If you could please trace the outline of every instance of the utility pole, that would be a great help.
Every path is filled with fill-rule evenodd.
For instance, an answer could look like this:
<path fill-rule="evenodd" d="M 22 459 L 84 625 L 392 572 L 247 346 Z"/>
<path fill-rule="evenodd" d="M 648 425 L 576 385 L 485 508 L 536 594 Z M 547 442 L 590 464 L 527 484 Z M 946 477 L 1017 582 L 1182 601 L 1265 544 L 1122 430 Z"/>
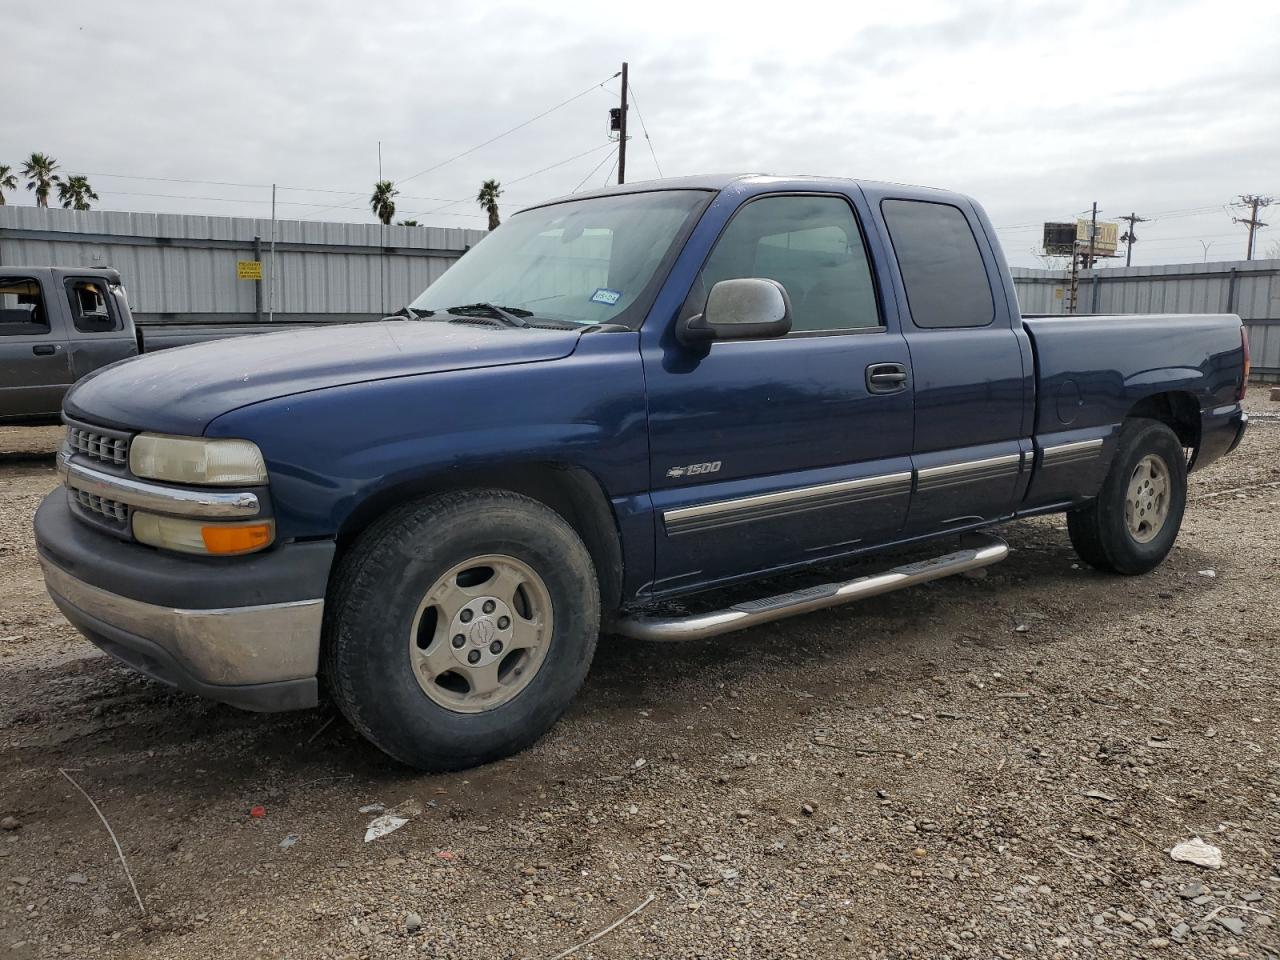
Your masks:
<path fill-rule="evenodd" d="M 380 270 L 379 295 L 379 312 L 386 314 L 386 297 L 385 293 L 386 281 L 386 250 L 385 225 L 379 216 L 379 236 L 380 240 L 379 263 Z M 377 140 L 378 171 L 378 184 L 383 180 L 381 141 Z"/>
<path fill-rule="evenodd" d="M 1095 263 L 1095 244 L 1096 238 L 1097 216 L 1098 209 L 1096 200 L 1092 205 L 1092 211 L 1089 232 L 1089 236 L 1088 259 L 1087 268 L 1093 270 Z"/>
<path fill-rule="evenodd" d="M 1119 239 L 1126 244 L 1126 267 L 1131 266 L 1132 245 L 1138 241 L 1134 228 L 1138 222 L 1149 222 L 1149 218 L 1142 218 L 1131 212 L 1129 216 L 1122 216 L 1117 219 L 1129 222 L 1130 228 Z"/>
<path fill-rule="evenodd" d="M 628 63 L 623 61 L 621 72 L 621 94 L 619 118 L 618 178 L 618 184 L 625 184 L 625 169 L 627 134 L 628 82 Z"/>
<path fill-rule="evenodd" d="M 1260 208 L 1265 208 L 1273 202 L 1275 198 L 1256 195 L 1240 195 L 1241 206 L 1247 206 L 1251 208 L 1250 218 L 1241 218 L 1233 217 L 1233 222 L 1243 224 L 1248 227 L 1247 260 L 1253 260 L 1255 234 L 1256 230 L 1268 225 L 1258 219 L 1258 212 Z"/>
<path fill-rule="evenodd" d="M 1078 266 L 1083 255 L 1080 250 L 1079 240 L 1073 240 L 1072 247 L 1072 254 L 1068 301 L 1068 313 L 1074 315 L 1077 309 L 1078 297 Z"/>

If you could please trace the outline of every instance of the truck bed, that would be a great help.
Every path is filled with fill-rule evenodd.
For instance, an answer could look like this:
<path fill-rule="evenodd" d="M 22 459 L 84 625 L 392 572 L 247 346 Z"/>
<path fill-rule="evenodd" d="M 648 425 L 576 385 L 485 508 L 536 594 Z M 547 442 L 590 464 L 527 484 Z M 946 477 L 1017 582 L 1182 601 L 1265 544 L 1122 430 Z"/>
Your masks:
<path fill-rule="evenodd" d="M 1158 390 L 1163 393 L 1181 393 L 1196 401 L 1198 411 L 1235 403 L 1243 356 L 1240 318 L 1230 314 L 1183 315 L 1151 314 L 1147 315 L 1024 316 L 1024 326 L 1033 341 L 1037 363 L 1038 402 L 1035 417 L 1035 433 L 1048 434 L 1062 431 L 1076 406 L 1074 425 L 1082 427 L 1121 419 L 1137 398 Z"/>

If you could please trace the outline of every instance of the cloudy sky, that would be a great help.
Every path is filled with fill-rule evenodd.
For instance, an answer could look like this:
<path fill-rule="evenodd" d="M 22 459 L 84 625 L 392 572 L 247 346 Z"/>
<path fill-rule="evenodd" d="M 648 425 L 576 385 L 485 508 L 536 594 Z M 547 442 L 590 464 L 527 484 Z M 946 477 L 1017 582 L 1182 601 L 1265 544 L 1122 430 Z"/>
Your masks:
<path fill-rule="evenodd" d="M 278 183 L 280 217 L 372 221 L 368 203 L 382 141 L 382 171 L 400 187 L 398 214 L 436 225 L 482 227 L 475 188 L 487 176 L 504 182 L 506 210 L 607 180 L 613 168 L 606 113 L 617 100 L 619 63 L 628 59 L 637 108 L 628 153 L 628 179 L 734 170 L 826 174 L 913 182 L 965 190 L 987 205 L 1012 263 L 1033 266 L 1042 221 L 1074 218 L 1097 199 L 1105 217 L 1134 211 L 1154 221 L 1140 226 L 1135 264 L 1202 260 L 1242 258 L 1245 232 L 1226 205 L 1242 192 L 1277 195 L 1259 250 L 1280 244 L 1280 5 L 1273 0 L 1113 0 L 1107 3 L 964 2 L 698 3 L 591 4 L 575 0 L 529 4 L 481 0 L 282 2 L 247 5 L 135 0 L 114 4 L 47 0 L 7 19 L 2 68 L 8 107 L 0 136 L 0 162 L 15 165 L 34 149 L 54 155 L 66 173 L 88 173 L 105 209 L 269 216 L 271 183 Z M 560 104 L 547 115 L 457 159 L 451 159 Z M 32 203 L 22 187 L 8 202 Z"/>

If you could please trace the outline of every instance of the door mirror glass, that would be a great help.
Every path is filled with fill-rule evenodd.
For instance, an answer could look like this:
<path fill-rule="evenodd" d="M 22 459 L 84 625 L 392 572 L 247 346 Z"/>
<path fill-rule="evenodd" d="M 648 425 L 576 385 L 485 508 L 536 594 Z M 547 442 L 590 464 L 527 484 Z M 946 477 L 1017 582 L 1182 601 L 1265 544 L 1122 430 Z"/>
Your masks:
<path fill-rule="evenodd" d="M 679 338 L 686 343 L 698 343 L 719 340 L 758 339 L 781 337 L 790 332 L 792 323 L 791 304 L 786 289 L 778 281 L 761 278 L 738 278 L 718 281 L 710 290 L 704 312 L 683 322 L 678 329 Z"/>

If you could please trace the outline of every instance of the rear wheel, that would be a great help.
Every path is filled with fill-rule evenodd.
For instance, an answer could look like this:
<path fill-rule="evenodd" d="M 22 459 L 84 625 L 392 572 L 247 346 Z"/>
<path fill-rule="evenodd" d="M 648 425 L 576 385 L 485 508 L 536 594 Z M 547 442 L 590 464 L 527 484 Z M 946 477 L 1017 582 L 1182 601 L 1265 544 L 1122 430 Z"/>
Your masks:
<path fill-rule="evenodd" d="M 569 523 L 538 501 L 501 491 L 443 494 L 393 512 L 369 529 L 342 562 L 335 583 L 326 632 L 326 677 L 341 710 L 361 733 L 394 758 L 421 769 L 458 769 L 497 759 L 530 745 L 558 720 L 583 681 L 593 655 L 599 627 L 598 585 L 588 552 Z"/>
<path fill-rule="evenodd" d="M 1159 421 L 1135 418 L 1123 424 L 1111 466 L 1096 500 L 1068 513 L 1068 532 L 1078 555 L 1093 566 L 1104 571 L 1130 575 L 1145 573 L 1158 566 L 1172 549 L 1184 514 L 1186 498 L 1186 461 L 1179 440 L 1170 428 Z"/>

